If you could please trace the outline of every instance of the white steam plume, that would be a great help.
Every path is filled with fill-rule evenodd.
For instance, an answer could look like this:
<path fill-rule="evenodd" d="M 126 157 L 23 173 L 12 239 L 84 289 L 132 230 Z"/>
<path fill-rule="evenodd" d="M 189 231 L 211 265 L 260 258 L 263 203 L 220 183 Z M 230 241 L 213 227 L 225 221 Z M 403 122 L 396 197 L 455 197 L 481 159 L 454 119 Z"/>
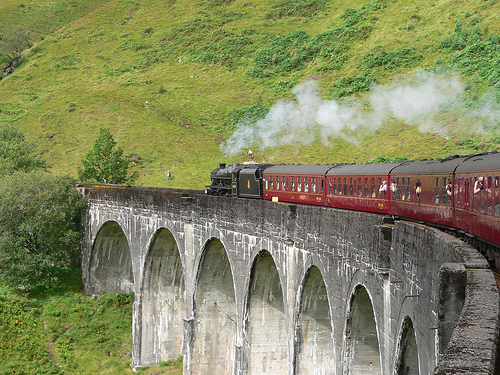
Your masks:
<path fill-rule="evenodd" d="M 374 130 L 390 119 L 400 120 L 412 125 L 417 125 L 422 132 L 432 131 L 447 135 L 447 127 L 435 120 L 437 115 L 458 112 L 465 116 L 462 123 L 476 123 L 474 131 L 482 131 L 481 124 L 500 120 L 500 109 L 494 100 L 485 100 L 483 104 L 474 109 L 468 108 L 466 112 L 461 100 L 464 88 L 462 83 L 457 75 L 440 75 L 418 71 L 414 76 L 407 77 L 407 82 L 373 86 L 369 98 L 369 107 L 364 109 L 360 101 L 345 103 L 332 100 L 326 101 L 320 98 L 318 84 L 312 80 L 305 81 L 292 89 L 297 101 L 279 101 L 272 107 L 264 118 L 252 124 L 242 120 L 233 134 L 221 148 L 225 154 L 235 154 L 246 148 L 257 145 L 262 148 L 291 144 L 306 144 L 318 139 L 327 146 L 331 137 L 340 136 L 353 143 L 357 143 L 351 132 L 359 128 Z"/>

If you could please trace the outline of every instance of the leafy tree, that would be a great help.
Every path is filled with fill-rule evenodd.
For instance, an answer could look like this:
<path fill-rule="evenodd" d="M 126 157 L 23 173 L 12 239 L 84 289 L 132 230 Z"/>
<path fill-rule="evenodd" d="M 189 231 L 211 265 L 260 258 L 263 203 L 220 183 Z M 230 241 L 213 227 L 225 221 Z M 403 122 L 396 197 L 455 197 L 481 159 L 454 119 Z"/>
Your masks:
<path fill-rule="evenodd" d="M 31 36 L 28 30 L 20 26 L 13 29 L 5 31 L 0 38 L 0 51 L 12 61 L 16 60 L 17 58 L 21 57 L 22 51 L 30 47 L 30 42 Z"/>
<path fill-rule="evenodd" d="M 91 182 L 115 184 L 130 184 L 134 183 L 138 176 L 136 171 L 127 177 L 129 169 L 132 163 L 130 158 L 123 158 L 123 149 L 120 147 L 115 148 L 116 143 L 109 129 L 101 128 L 100 133 L 94 144 L 93 149 L 88 152 L 86 156 L 82 161 L 83 167 L 78 169 L 78 178 L 83 182 Z"/>
<path fill-rule="evenodd" d="M 35 142 L 26 141 L 23 134 L 19 132 L 16 128 L 10 127 L 0 128 L 0 177 L 14 173 L 16 171 L 47 170 L 46 161 L 39 156 Z"/>
<path fill-rule="evenodd" d="M 35 285 L 48 285 L 56 281 L 58 277 L 65 268 L 69 267 L 73 258 L 77 253 L 79 243 L 81 236 L 79 229 L 83 201 L 75 189 L 74 180 L 68 177 L 56 177 L 43 171 L 33 171 L 29 172 L 17 171 L 11 175 L 3 177 L 0 181 L 0 279 L 8 284 L 19 285 L 28 288 Z"/>

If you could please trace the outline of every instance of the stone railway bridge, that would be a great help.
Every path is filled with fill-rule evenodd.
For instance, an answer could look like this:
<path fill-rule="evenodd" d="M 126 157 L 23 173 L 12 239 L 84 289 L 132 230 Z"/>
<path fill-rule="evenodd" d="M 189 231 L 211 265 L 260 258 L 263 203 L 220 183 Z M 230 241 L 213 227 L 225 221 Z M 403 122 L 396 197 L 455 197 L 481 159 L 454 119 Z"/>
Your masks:
<path fill-rule="evenodd" d="M 81 254 L 85 293 L 92 294 L 119 291 L 134 291 L 133 320 L 133 366 L 137 368 L 184 356 L 184 374 L 224 375 L 369 374 L 494 374 L 497 354 L 500 302 L 496 281 L 485 260 L 476 250 L 439 230 L 379 215 L 328 208 L 209 196 L 197 191 L 110 185 L 82 185 L 78 188 L 89 199 Z"/>

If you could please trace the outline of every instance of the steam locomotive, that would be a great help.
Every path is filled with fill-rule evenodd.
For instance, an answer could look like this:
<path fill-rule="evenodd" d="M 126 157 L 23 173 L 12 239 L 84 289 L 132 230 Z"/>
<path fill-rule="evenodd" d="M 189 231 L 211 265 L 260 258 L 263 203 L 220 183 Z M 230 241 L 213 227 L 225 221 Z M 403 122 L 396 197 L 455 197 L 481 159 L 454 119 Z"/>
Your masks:
<path fill-rule="evenodd" d="M 443 159 L 376 164 L 286 165 L 258 164 L 222 164 L 211 173 L 211 184 L 206 187 L 206 194 L 271 200 L 277 202 L 285 202 L 317 205 L 387 214 L 440 226 L 465 234 L 467 238 L 479 238 L 482 244 L 496 248 L 500 248 L 500 192 L 499 188 L 500 168 L 500 153 L 494 152 L 464 156 L 454 156 Z"/>

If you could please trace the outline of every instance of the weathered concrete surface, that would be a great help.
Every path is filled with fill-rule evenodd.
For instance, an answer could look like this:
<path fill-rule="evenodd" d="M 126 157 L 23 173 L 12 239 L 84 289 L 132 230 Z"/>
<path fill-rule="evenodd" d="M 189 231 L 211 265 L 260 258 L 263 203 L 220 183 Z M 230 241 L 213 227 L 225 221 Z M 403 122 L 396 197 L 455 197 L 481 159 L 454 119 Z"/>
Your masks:
<path fill-rule="evenodd" d="M 133 317 L 133 366 L 140 367 L 184 355 L 184 374 L 418 374 L 444 373 L 493 374 L 497 347 L 499 300 L 496 282 L 485 260 L 473 249 L 438 230 L 377 215 L 326 208 L 209 196 L 193 191 L 102 185 L 82 186 L 88 198 L 85 239 L 82 248 L 83 279 L 86 293 L 133 289 L 135 293 Z"/>

